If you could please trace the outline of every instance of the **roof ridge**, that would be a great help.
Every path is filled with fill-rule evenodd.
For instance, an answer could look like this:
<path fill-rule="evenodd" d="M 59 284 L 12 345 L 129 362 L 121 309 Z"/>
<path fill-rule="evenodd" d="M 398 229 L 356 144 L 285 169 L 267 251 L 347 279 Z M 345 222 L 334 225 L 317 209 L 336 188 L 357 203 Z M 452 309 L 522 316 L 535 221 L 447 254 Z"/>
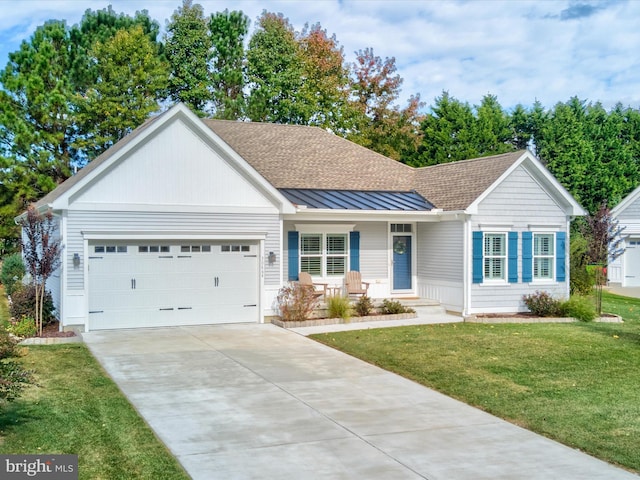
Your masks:
<path fill-rule="evenodd" d="M 297 127 L 306 128 L 315 128 L 328 133 L 331 133 L 337 136 L 335 133 L 322 127 L 315 125 L 311 125 L 293 124 L 285 123 L 267 122 L 234 120 L 221 119 L 209 118 L 202 118 L 203 121 L 208 122 L 216 122 L 232 124 L 267 126 Z"/>
<path fill-rule="evenodd" d="M 455 164 L 456 165 L 467 164 L 469 163 L 502 157 L 521 155 L 529 150 L 524 149 L 492 155 L 461 160 L 455 160 L 448 162 L 425 166 L 417 168 L 416 170 L 432 169 L 436 167 L 441 167 Z"/>

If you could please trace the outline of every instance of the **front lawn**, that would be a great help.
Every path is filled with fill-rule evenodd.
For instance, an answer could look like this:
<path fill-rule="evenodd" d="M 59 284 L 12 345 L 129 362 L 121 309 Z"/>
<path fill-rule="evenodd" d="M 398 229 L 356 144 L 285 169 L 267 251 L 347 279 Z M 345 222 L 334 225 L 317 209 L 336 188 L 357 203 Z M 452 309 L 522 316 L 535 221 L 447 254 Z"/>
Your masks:
<path fill-rule="evenodd" d="M 66 453 L 79 455 L 79 479 L 188 479 L 189 477 L 124 397 L 117 387 L 107 376 L 85 346 L 78 343 L 53 346 L 30 346 L 27 353 L 21 360 L 27 368 L 34 370 L 39 387 L 30 387 L 16 402 L 0 405 L 0 454 L 14 454 Z"/>
<path fill-rule="evenodd" d="M 640 325 L 640 301 L 604 293 L 603 310 L 619 314 L 625 319 L 625 324 L 589 323 L 561 324 L 450 324 L 389 328 L 314 335 L 314 339 L 463 401 L 531 430 L 537 432 L 605 460 L 640 473 Z"/>

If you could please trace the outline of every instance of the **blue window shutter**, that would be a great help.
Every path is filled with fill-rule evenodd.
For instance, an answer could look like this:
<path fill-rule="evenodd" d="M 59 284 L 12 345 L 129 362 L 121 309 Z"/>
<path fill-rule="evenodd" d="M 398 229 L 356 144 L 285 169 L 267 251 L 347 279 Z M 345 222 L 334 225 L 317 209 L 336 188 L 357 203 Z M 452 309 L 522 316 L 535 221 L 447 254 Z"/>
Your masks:
<path fill-rule="evenodd" d="M 299 265 L 299 232 L 295 231 L 288 231 L 288 277 L 289 281 L 298 281 Z"/>
<path fill-rule="evenodd" d="M 508 279 L 509 283 L 518 283 L 518 232 L 508 232 Z"/>
<path fill-rule="evenodd" d="M 533 279 L 533 251 L 532 240 L 533 236 L 532 232 L 522 232 L 522 282 L 531 282 Z"/>
<path fill-rule="evenodd" d="M 472 234 L 472 279 L 473 283 L 483 283 L 483 232 L 479 231 L 473 231 Z"/>
<path fill-rule="evenodd" d="M 350 267 L 349 267 L 351 271 L 360 271 L 360 231 L 351 231 L 350 234 Z"/>
<path fill-rule="evenodd" d="M 566 257 L 566 232 L 556 232 L 556 281 L 560 282 L 564 282 L 566 278 L 566 269 L 565 265 Z"/>

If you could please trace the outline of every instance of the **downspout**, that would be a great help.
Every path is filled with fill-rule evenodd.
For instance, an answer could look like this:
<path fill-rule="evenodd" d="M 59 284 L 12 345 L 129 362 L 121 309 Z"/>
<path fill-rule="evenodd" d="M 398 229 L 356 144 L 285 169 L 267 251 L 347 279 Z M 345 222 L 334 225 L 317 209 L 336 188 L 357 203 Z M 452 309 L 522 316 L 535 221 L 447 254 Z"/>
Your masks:
<path fill-rule="evenodd" d="M 570 298 L 570 278 L 571 274 L 570 267 L 570 258 L 571 254 L 570 241 L 570 231 L 571 217 L 567 215 L 566 228 L 565 256 L 566 287 L 566 299 Z"/>
<path fill-rule="evenodd" d="M 59 330 L 63 332 L 66 321 L 65 320 L 67 289 L 68 280 L 67 253 L 63 250 L 61 254 L 62 258 L 60 263 L 61 275 L 61 282 L 59 296 Z M 68 225 L 67 211 L 63 211 L 60 216 L 59 234 L 63 245 L 67 242 L 67 223 Z"/>

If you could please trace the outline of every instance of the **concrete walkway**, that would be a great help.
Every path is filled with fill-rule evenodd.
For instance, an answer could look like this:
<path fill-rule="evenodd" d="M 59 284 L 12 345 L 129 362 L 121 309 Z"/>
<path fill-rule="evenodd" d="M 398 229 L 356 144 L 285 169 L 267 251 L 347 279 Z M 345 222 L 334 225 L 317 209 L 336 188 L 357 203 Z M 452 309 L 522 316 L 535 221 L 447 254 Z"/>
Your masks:
<path fill-rule="evenodd" d="M 456 323 L 463 322 L 462 316 L 443 313 L 434 313 L 430 310 L 422 312 L 419 306 L 415 308 L 417 314 L 417 318 L 398 320 L 381 320 L 365 322 L 357 322 L 338 324 L 333 324 L 317 326 L 290 328 L 291 331 L 307 336 L 313 334 L 330 332 L 349 331 L 376 328 L 431 324 Z"/>
<path fill-rule="evenodd" d="M 417 384 L 322 345 L 296 333 L 267 324 L 238 324 L 230 325 L 181 327 L 84 333 L 86 344 L 133 404 L 194 479 L 386 479 L 475 479 L 565 479 L 639 479 L 637 476 L 508 423 Z"/>
<path fill-rule="evenodd" d="M 618 295 L 637 298 L 640 298 L 640 287 L 629 287 L 613 286 L 609 286 L 604 288 L 611 293 Z"/>

